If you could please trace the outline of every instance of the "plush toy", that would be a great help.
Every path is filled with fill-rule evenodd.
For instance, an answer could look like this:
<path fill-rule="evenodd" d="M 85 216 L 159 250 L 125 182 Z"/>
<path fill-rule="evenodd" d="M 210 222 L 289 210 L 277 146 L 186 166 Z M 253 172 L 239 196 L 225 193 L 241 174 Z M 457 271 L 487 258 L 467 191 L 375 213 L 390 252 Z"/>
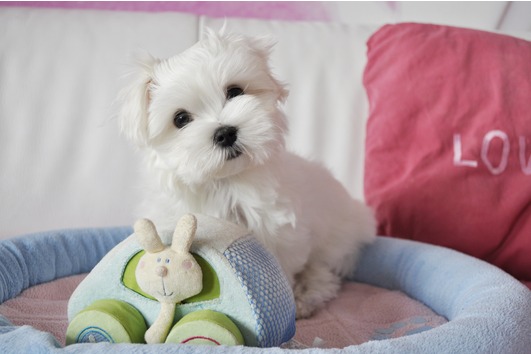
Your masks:
<path fill-rule="evenodd" d="M 291 288 L 276 259 L 245 229 L 226 221 L 200 214 L 189 214 L 180 219 L 174 230 L 158 230 L 150 220 L 142 219 L 134 224 L 134 233 L 111 250 L 93 269 L 74 291 L 68 305 L 69 324 L 66 335 L 66 344 L 103 342 L 120 343 L 171 343 L 217 345 L 240 345 L 264 347 L 278 346 L 291 339 L 295 332 L 295 304 Z"/>
<path fill-rule="evenodd" d="M 202 272 L 199 265 L 189 251 L 197 226 L 196 218 L 189 213 L 180 219 L 174 232 L 171 246 L 164 246 L 152 222 L 146 219 L 142 219 L 136 222 L 134 226 L 135 235 L 146 252 L 140 259 L 135 273 L 137 281 L 141 289 L 159 301 L 161 308 L 157 319 L 147 331 L 144 338 L 148 344 L 164 342 L 166 338 L 174 319 L 176 304 L 199 293 L 202 289 Z"/>

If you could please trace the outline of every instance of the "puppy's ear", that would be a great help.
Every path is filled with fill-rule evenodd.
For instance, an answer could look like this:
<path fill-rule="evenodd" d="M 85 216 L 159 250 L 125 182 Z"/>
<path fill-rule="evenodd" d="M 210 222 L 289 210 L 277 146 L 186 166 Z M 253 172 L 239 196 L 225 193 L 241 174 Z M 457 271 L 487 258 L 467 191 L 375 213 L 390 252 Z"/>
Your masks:
<path fill-rule="evenodd" d="M 251 48 L 262 57 L 269 67 L 270 60 L 270 56 L 272 52 L 274 47 L 277 45 L 277 41 L 273 37 L 269 36 L 263 36 L 259 37 L 248 37 L 248 43 Z M 288 98 L 289 92 L 285 85 L 279 81 L 271 74 L 270 75 L 271 79 L 275 85 L 277 90 L 277 99 L 279 102 L 283 102 Z M 270 74 L 272 69 L 269 69 Z"/>
<path fill-rule="evenodd" d="M 267 60 L 269 60 L 270 55 L 277 43 L 277 41 L 271 36 L 261 36 L 257 37 L 247 37 L 248 44 L 252 49 L 262 57 Z"/>
<path fill-rule="evenodd" d="M 287 88 L 285 84 L 279 81 L 275 78 L 272 75 L 271 78 L 275 84 L 277 89 L 277 101 L 283 103 L 285 102 L 289 94 L 289 90 Z"/>
<path fill-rule="evenodd" d="M 150 87 L 153 83 L 153 72 L 154 66 L 160 61 L 146 53 L 135 55 L 133 63 L 135 67 L 130 76 L 131 82 L 120 92 L 119 99 L 121 105 L 118 118 L 120 129 L 123 135 L 131 141 L 140 146 L 146 145 L 148 138 L 148 110 L 150 99 Z"/>

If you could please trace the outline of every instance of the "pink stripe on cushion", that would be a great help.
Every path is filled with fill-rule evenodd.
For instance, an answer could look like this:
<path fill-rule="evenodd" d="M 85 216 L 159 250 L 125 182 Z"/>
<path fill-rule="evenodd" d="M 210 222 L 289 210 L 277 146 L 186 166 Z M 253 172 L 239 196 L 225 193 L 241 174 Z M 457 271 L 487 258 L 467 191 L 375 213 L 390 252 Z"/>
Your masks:
<path fill-rule="evenodd" d="M 42 2 L 31 1 L 27 2 L 19 1 L 12 2 L 0 2 L 0 6 L 11 6 L 45 8 L 83 9 L 102 10 L 136 11 L 157 12 L 182 12 L 213 17 L 231 17 L 288 20 L 323 21 L 330 21 L 330 12 L 326 3 L 320 2 L 281 2 L 277 1 L 267 2 L 193 2 L 183 2 L 145 1 L 133 2 L 127 1 L 121 2 L 117 1 L 103 2 L 99 1 L 91 2 L 62 2 L 58 1 Z"/>

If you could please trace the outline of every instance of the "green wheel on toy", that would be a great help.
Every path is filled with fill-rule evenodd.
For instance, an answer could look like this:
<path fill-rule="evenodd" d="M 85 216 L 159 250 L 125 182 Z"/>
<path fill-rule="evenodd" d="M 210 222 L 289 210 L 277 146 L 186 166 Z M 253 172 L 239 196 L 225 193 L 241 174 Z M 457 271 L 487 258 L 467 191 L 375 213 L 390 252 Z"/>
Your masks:
<path fill-rule="evenodd" d="M 208 310 L 200 310 L 189 314 L 185 316 L 179 321 L 174 326 L 166 338 L 166 343 L 176 343 L 200 345 L 244 345 L 244 340 L 242 334 L 236 325 L 225 315 L 219 312 Z"/>
<path fill-rule="evenodd" d="M 126 302 L 110 299 L 96 301 L 75 316 L 68 326 L 66 334 L 66 344 L 107 342 L 114 343 L 140 343 L 144 342 L 144 337 L 147 327 L 143 317 L 138 310 Z"/>

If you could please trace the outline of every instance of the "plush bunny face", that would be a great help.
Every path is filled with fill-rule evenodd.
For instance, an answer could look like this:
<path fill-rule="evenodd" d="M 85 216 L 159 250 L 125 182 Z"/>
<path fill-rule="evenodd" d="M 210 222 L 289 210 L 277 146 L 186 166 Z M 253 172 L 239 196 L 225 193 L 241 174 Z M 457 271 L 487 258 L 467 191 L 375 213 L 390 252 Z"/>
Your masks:
<path fill-rule="evenodd" d="M 175 230 L 171 246 L 165 246 L 160 239 L 153 224 L 148 220 L 140 220 L 135 225 L 135 233 L 139 242 L 147 252 L 142 256 L 136 269 L 136 278 L 141 289 L 162 303 L 178 303 L 185 299 L 197 294 L 202 290 L 202 272 L 200 267 L 189 251 L 196 229 L 196 218 L 192 215 L 186 215 L 179 222 Z"/>
<path fill-rule="evenodd" d="M 191 254 L 174 252 L 169 246 L 162 251 L 155 253 L 146 253 L 140 260 L 136 272 L 137 282 L 142 289 L 160 302 L 166 302 L 177 303 L 200 292 L 202 287 L 202 274 L 199 266 Z"/>

